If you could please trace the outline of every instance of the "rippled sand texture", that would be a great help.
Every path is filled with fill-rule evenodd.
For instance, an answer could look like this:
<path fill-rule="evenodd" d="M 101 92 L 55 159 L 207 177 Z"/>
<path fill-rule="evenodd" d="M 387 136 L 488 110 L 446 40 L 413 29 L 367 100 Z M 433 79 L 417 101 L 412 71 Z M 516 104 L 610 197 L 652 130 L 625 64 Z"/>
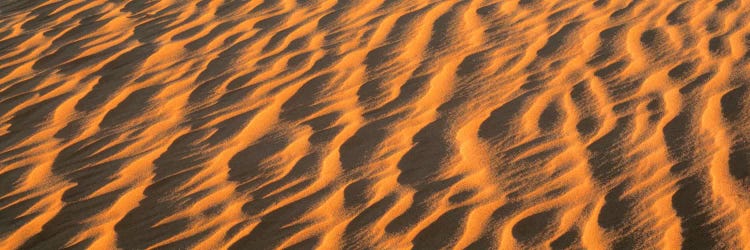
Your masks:
<path fill-rule="evenodd" d="M 416 0 L 130 0 L 20 0 L 0 2 L 0 245 L 4 249 L 81 247 L 138 249 L 149 248 L 327 249 L 548 248 L 627 249 L 631 248 L 750 249 L 750 1 L 604 0 L 595 1 L 491 0 L 438 1 Z"/>

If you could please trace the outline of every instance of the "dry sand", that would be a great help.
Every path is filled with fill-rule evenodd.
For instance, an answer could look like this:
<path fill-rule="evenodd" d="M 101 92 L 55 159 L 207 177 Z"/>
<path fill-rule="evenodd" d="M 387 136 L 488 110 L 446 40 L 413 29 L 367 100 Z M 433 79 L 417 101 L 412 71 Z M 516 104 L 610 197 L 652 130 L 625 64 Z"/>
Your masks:
<path fill-rule="evenodd" d="M 498 249 L 750 249 L 750 0 L 600 0 L 596 1 L 494 0 L 435 1 L 418 0 L 0 0 L 0 249 L 116 248 L 357 249 L 447 248 Z"/>

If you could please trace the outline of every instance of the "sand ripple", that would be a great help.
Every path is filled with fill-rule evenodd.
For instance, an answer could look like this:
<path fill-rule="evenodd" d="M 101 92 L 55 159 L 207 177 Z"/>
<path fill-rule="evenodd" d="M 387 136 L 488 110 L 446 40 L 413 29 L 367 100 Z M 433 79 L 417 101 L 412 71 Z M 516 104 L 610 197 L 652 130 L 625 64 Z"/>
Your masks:
<path fill-rule="evenodd" d="M 750 247 L 750 39 L 750 1 L 732 0 L 645 1 L 637 0 L 559 1 L 527 0 L 414 0 L 19 0 L 0 3 L 0 249 L 114 248 L 133 249 L 155 248 L 244 249 L 292 248 L 349 249 L 441 248 L 562 249 L 741 249 Z"/>

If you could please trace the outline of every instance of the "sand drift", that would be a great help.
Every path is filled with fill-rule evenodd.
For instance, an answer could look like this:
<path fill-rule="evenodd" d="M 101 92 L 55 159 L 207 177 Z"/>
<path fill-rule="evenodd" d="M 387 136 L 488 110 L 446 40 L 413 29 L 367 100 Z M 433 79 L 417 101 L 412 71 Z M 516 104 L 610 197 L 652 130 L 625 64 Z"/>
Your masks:
<path fill-rule="evenodd" d="M 565 0 L 129 0 L 0 0 L 0 249 L 148 249 L 467 249 L 748 249 L 750 243 L 750 1 L 734 0 Z"/>

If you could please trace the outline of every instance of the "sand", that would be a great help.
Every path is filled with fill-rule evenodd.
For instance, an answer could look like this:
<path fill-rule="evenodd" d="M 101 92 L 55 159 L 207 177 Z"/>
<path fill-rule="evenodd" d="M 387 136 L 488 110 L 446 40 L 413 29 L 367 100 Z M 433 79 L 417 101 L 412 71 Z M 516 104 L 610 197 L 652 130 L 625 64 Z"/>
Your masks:
<path fill-rule="evenodd" d="M 750 1 L 734 0 L 547 0 L 129 0 L 0 0 L 0 249 L 149 249 L 548 249 L 749 249 L 750 241 Z"/>

